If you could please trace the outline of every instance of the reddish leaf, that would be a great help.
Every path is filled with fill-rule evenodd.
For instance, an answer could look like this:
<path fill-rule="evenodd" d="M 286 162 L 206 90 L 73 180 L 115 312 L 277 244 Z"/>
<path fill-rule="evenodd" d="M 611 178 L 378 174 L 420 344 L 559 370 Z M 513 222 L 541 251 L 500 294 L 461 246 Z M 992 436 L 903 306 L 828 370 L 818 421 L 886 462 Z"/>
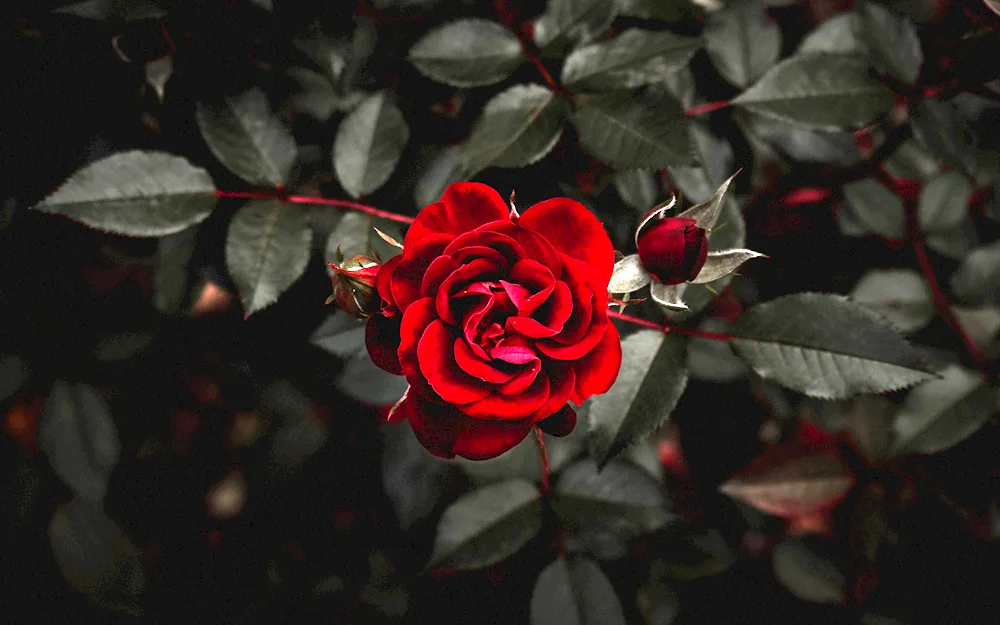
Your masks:
<path fill-rule="evenodd" d="M 719 487 L 720 492 L 741 500 L 767 513 L 784 518 L 808 516 L 833 507 L 849 490 L 855 481 L 848 468 L 832 449 L 812 447 L 796 441 L 774 445 Z"/>

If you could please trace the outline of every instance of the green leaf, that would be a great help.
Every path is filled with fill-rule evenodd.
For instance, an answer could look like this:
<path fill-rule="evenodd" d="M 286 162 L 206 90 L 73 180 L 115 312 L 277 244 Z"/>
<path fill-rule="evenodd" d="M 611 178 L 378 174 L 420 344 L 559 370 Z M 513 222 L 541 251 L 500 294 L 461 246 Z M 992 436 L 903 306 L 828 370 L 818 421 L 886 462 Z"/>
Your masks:
<path fill-rule="evenodd" d="M 118 463 L 121 449 L 116 427 L 106 403 L 98 391 L 87 385 L 56 380 L 45 402 L 40 415 L 39 439 L 40 445 L 54 471 L 78 498 L 100 505 L 103 501 L 111 472 Z"/>
<path fill-rule="evenodd" d="M 535 21 L 533 29 L 534 41 L 545 54 L 559 54 L 575 43 L 587 43 L 608 28 L 616 15 L 618 7 L 616 0 L 549 0 L 545 11 L 539 19 Z"/>
<path fill-rule="evenodd" d="M 756 114 L 744 112 L 740 117 L 748 134 L 767 144 L 767 147 L 794 160 L 810 162 L 831 163 L 843 166 L 850 166 L 862 159 L 852 132 L 831 132 L 819 131 L 792 125 Z"/>
<path fill-rule="evenodd" d="M 890 322 L 904 335 L 924 328 L 934 316 L 935 310 L 931 293 L 926 281 L 920 273 L 911 269 L 875 269 L 867 272 L 858 282 L 851 293 L 851 298 L 856 302 L 876 312 Z"/>
<path fill-rule="evenodd" d="M 857 8 L 862 39 L 881 65 L 885 67 L 891 75 L 907 83 L 915 83 L 918 77 L 923 58 L 919 39 L 915 28 L 909 20 L 895 14 L 886 8 L 866 1 L 861 3 Z"/>
<path fill-rule="evenodd" d="M 287 185 L 297 152 L 297 146 L 290 132 L 270 110 L 266 96 L 260 89 L 255 87 L 238 96 L 223 98 L 219 101 L 198 103 L 195 117 L 202 134 L 212 152 L 222 164 L 239 177 L 256 186 L 275 187 Z"/>
<path fill-rule="evenodd" d="M 733 349 L 760 375 L 812 397 L 835 399 L 863 393 L 881 393 L 901 389 L 932 378 L 931 371 L 919 353 L 908 343 L 881 317 L 841 296 L 813 293 L 798 293 L 747 308 L 734 329 Z"/>
<path fill-rule="evenodd" d="M 382 456 L 381 471 L 385 491 L 392 502 L 402 529 L 406 531 L 417 522 L 425 518 L 434 510 L 444 488 L 450 463 L 430 454 L 417 440 L 408 421 L 397 424 L 387 423 L 382 426 L 384 452 Z"/>
<path fill-rule="evenodd" d="M 93 603 L 103 609 L 138 617 L 141 611 L 138 601 L 146 584 L 138 553 L 117 523 L 102 512 L 99 505 L 89 501 L 75 500 L 57 508 L 48 526 L 48 534 L 53 556 L 61 574 L 73 589 L 83 594 Z"/>
<path fill-rule="evenodd" d="M 247 317 L 272 303 L 303 274 L 308 263 L 310 252 L 311 231 L 302 206 L 282 203 L 276 200 L 253 200 L 240 208 L 229 225 L 225 251 L 226 266 L 241 298 Z"/>
<path fill-rule="evenodd" d="M 860 32 L 859 15 L 854 12 L 849 12 L 835 15 L 824 21 L 804 37 L 797 50 L 797 54 L 816 53 L 855 53 L 863 55 L 867 54 L 867 44 L 861 39 Z"/>
<path fill-rule="evenodd" d="M 719 575 L 729 569 L 736 562 L 736 557 L 719 530 L 713 527 L 707 527 L 703 521 L 685 524 L 671 529 L 659 544 L 659 551 L 665 554 L 663 560 L 654 563 L 654 568 L 664 570 L 658 577 L 666 577 L 668 573 L 671 578 L 682 580 L 691 580 Z"/>
<path fill-rule="evenodd" d="M 562 82 L 571 89 L 596 90 L 630 89 L 661 80 L 663 76 L 687 64 L 701 45 L 700 39 L 679 36 L 667 31 L 656 32 L 630 28 L 614 39 L 577 48 L 565 60 L 562 71 Z"/>
<path fill-rule="evenodd" d="M 997 410 L 997 394 L 982 375 L 953 364 L 941 372 L 941 378 L 924 383 L 910 391 L 893 424 L 894 438 L 890 451 L 891 455 L 914 453 L 937 453 L 955 445 L 975 433 Z"/>
<path fill-rule="evenodd" d="M 622 607 L 613 587 L 597 563 L 583 556 L 575 555 L 568 558 L 559 557 L 540 573 L 533 591 L 530 606 L 530 621 L 532 625 L 625 625 L 626 621 Z"/>
<path fill-rule="evenodd" d="M 416 206 L 423 207 L 439 200 L 443 195 L 444 191 L 449 185 L 466 179 L 465 169 L 466 167 L 461 144 L 441 148 L 436 155 L 426 166 L 420 174 L 413 191 L 413 198 Z"/>
<path fill-rule="evenodd" d="M 186 159 L 161 152 L 130 151 L 117 153 L 88 165 L 77 171 L 56 190 L 35 207 L 44 212 L 62 215 L 96 229 L 131 236 L 160 236 L 182 230 L 205 219 L 217 203 L 214 184 L 205 169 L 193 166 Z"/>
<path fill-rule="evenodd" d="M 326 319 L 309 337 L 309 342 L 345 361 L 343 367 L 333 380 L 335 387 L 349 397 L 372 406 L 383 406 L 392 405 L 402 397 L 408 386 L 405 377 L 391 374 L 380 368 L 372 362 L 365 343 L 365 321 L 353 318 L 343 311 L 338 311 Z"/>
<path fill-rule="evenodd" d="M 841 604 L 846 600 L 847 586 L 847 579 L 842 567 L 833 561 L 833 545 L 816 537 L 796 537 L 787 539 L 775 547 L 773 553 L 773 565 L 776 578 L 793 594 L 798 598 L 816 603 L 833 604 Z"/>
<path fill-rule="evenodd" d="M 815 53 L 797 55 L 784 60 L 771 68 L 754 85 L 734 99 L 731 103 L 751 111 L 780 121 L 822 130 L 856 129 L 867 125 L 890 110 L 894 101 L 893 94 L 870 73 L 867 61 L 863 57 L 847 54 Z"/>
<path fill-rule="evenodd" d="M 745 248 L 738 248 L 713 252 L 709 252 L 705 264 L 697 276 L 690 281 L 693 284 L 701 284 L 711 282 L 735 272 L 744 263 L 750 260 L 764 256 L 763 254 Z"/>
<path fill-rule="evenodd" d="M 767 16 L 764 5 L 745 2 L 740 4 L 731 5 L 724 10 L 713 13 L 707 21 L 704 33 L 706 49 L 713 63 L 723 77 L 737 87 L 746 88 L 766 72 L 779 59 L 781 44 L 781 32 L 777 24 Z"/>
<path fill-rule="evenodd" d="M 638 169 L 617 171 L 613 179 L 613 184 L 618 195 L 626 205 L 642 213 L 652 208 L 660 197 L 660 186 L 655 175 L 649 171 Z"/>
<path fill-rule="evenodd" d="M 910 108 L 910 119 L 915 139 L 929 151 L 953 167 L 965 172 L 971 172 L 975 169 L 976 157 L 976 137 L 966 120 L 956 108 L 953 103 L 931 98 L 922 98 L 914 101 Z"/>
<path fill-rule="evenodd" d="M 387 96 L 385 92 L 380 92 L 367 98 L 340 123 L 333 149 L 333 165 L 342 187 L 355 198 L 372 193 L 387 181 L 398 163 L 409 137 L 409 128 L 400 110 Z"/>
<path fill-rule="evenodd" d="M 161 237 L 157 244 L 157 250 L 154 260 L 153 291 L 153 302 L 157 309 L 167 314 L 177 314 L 187 302 L 190 288 L 189 267 L 199 231 L 196 226 L 175 233 Z"/>
<path fill-rule="evenodd" d="M 681 604 L 679 596 L 667 574 L 665 565 L 660 561 L 654 561 L 649 580 L 641 584 L 637 591 L 636 603 L 645 625 L 670 625 L 675 621 L 681 610 Z"/>
<path fill-rule="evenodd" d="M 679 21 L 691 13 L 691 4 L 686 0 L 618 0 L 619 10 L 619 15 L 671 22 Z"/>
<path fill-rule="evenodd" d="M 567 549 L 585 549 L 600 559 L 613 559 L 624 555 L 627 541 L 642 534 L 652 532 L 664 526 L 673 518 L 664 495 L 656 481 L 640 469 L 620 461 L 611 461 L 602 470 L 591 460 L 584 460 L 565 469 L 556 484 L 556 497 L 553 506 L 566 533 Z"/>
<path fill-rule="evenodd" d="M 672 166 L 690 166 L 694 164 L 688 132 L 689 120 L 680 104 L 665 92 L 653 100 L 645 99 L 632 92 L 614 92 L 579 98 L 574 120 L 581 142 L 586 150 L 595 157 L 613 166 L 624 168 L 660 168 Z"/>
<path fill-rule="evenodd" d="M 471 176 L 488 167 L 522 167 L 538 161 L 548 153 L 559 139 L 568 111 L 567 104 L 546 87 L 532 85 L 515 85 L 496 95 L 488 102 L 473 127 L 469 137 L 463 146 L 466 175 Z"/>
<path fill-rule="evenodd" d="M 697 167 L 670 167 L 669 172 L 672 180 L 687 199 L 694 202 L 702 202 L 711 197 L 730 175 L 732 170 L 733 154 L 732 148 L 728 141 L 712 134 L 702 122 L 694 121 L 689 125 L 691 144 L 695 151 L 696 160 L 702 164 Z"/>
<path fill-rule="evenodd" d="M 27 378 L 29 373 L 29 369 L 20 357 L 15 354 L 4 353 L 0 355 L 0 402 L 4 402 L 18 390 Z"/>
<path fill-rule="evenodd" d="M 327 241 L 324 257 L 325 262 L 337 262 L 337 249 L 339 249 L 344 258 L 348 258 L 369 253 L 369 232 L 372 228 L 371 217 L 363 213 L 353 211 L 343 213 L 335 228 L 331 232 Z M 329 268 L 331 273 L 333 268 Z"/>
<path fill-rule="evenodd" d="M 965 303 L 976 305 L 1000 304 L 1000 241 L 976 248 L 966 256 L 962 263 L 951 277 L 950 282 L 954 294 Z"/>
<path fill-rule="evenodd" d="M 651 277 L 643 266 L 637 254 L 632 254 L 623 258 L 615 263 L 612 276 L 608 285 L 608 293 L 627 294 L 637 290 L 650 283 Z"/>
<path fill-rule="evenodd" d="M 688 377 L 686 366 L 686 343 L 682 337 L 653 330 L 642 329 L 622 341 L 623 358 L 619 375 L 609 391 L 592 399 L 589 448 L 591 455 L 601 467 L 631 444 L 650 434 L 665 420 L 676 405 L 686 385 Z"/>
<path fill-rule="evenodd" d="M 522 480 L 508 480 L 489 485 L 465 495 L 446 509 L 438 525 L 434 548 L 427 568 L 477 569 L 496 563 L 514 554 L 538 533 L 542 524 L 542 511 L 539 491 L 533 484 Z"/>
<path fill-rule="evenodd" d="M 434 80 L 456 87 L 473 87 L 494 84 L 510 76 L 525 58 L 521 45 L 516 35 L 498 23 L 482 19 L 460 19 L 446 24 L 427 33 L 410 49 L 408 59 L 425 75 Z"/>
<path fill-rule="evenodd" d="M 945 231 L 959 226 L 969 217 L 968 204 L 973 192 L 972 184 L 963 174 L 953 169 L 932 178 L 922 189 L 918 202 L 917 211 L 921 228 L 928 232 Z"/>
<path fill-rule="evenodd" d="M 692 379 L 719 383 L 727 383 L 739 379 L 748 373 L 748 366 L 734 354 L 728 342 L 707 338 L 689 337 L 686 364 Z M 733 324 L 723 319 L 710 317 L 703 320 L 698 326 L 699 330 L 718 333 L 730 333 Z"/>
<path fill-rule="evenodd" d="M 891 239 L 902 240 L 906 235 L 906 222 L 905 211 L 902 200 L 888 188 L 871 178 L 868 178 L 843 185 L 844 201 L 838 214 L 838 223 L 841 233 L 847 236 L 863 236 L 873 234 Z"/>

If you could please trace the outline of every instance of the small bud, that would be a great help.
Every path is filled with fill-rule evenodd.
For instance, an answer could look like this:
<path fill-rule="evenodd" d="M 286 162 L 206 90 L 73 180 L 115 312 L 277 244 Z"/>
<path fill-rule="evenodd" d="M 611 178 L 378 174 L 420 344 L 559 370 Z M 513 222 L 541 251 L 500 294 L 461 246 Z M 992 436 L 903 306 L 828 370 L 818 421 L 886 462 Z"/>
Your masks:
<path fill-rule="evenodd" d="M 693 280 L 701 270 L 706 261 L 708 253 L 708 243 L 705 229 L 699 227 L 694 219 L 675 217 L 668 217 L 652 223 L 638 236 L 638 254 L 643 267 L 655 278 L 664 285 L 674 285 Z"/>
<path fill-rule="evenodd" d="M 338 263 L 327 263 L 334 271 L 332 278 L 333 292 L 325 303 L 335 302 L 341 309 L 354 316 L 366 318 L 378 309 L 378 299 L 375 293 L 375 280 L 380 267 L 379 263 L 370 257 L 358 255 Z"/>

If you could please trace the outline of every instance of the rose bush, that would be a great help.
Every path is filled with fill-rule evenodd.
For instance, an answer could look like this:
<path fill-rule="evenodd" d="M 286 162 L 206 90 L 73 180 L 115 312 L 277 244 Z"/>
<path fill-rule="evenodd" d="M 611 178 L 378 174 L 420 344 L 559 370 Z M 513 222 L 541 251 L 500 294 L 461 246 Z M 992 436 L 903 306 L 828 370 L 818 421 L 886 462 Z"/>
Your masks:
<path fill-rule="evenodd" d="M 368 322 L 366 336 L 369 353 L 380 368 L 406 376 L 410 388 L 396 413 L 409 420 L 420 442 L 436 456 L 478 459 L 492 458 L 520 443 L 535 423 L 552 434 L 565 435 L 573 429 L 577 417 L 568 400 L 578 405 L 590 396 L 607 391 L 617 376 L 621 362 L 620 335 L 608 319 L 607 285 L 614 266 L 614 248 L 600 221 L 581 204 L 566 198 L 553 198 L 530 207 L 521 216 L 508 208 L 496 190 L 479 183 L 456 183 L 447 188 L 441 200 L 424 208 L 406 234 L 403 253 L 382 265 L 375 281 L 383 307 Z"/>
<path fill-rule="evenodd" d="M 641 262 L 646 271 L 663 284 L 673 285 L 695 279 L 705 264 L 708 256 L 708 242 L 705 229 L 698 226 L 694 219 L 678 217 L 667 217 L 654 223 L 638 236 L 637 251 Z"/>

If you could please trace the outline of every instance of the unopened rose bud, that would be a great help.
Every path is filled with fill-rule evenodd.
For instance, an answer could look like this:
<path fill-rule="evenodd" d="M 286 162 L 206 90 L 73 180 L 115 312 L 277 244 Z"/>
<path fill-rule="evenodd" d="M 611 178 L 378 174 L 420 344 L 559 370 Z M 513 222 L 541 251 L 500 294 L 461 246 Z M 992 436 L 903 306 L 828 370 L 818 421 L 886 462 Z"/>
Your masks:
<path fill-rule="evenodd" d="M 334 272 L 332 278 L 333 292 L 327 300 L 328 304 L 334 301 L 343 310 L 354 316 L 366 318 L 378 310 L 378 299 L 375 293 L 375 281 L 380 265 L 376 260 L 359 254 L 338 264 L 334 263 L 328 263 Z"/>
<path fill-rule="evenodd" d="M 641 232 L 638 239 L 638 255 L 643 266 L 652 276 L 665 285 L 673 285 L 692 280 L 697 276 L 706 262 L 708 251 L 708 243 L 705 229 L 698 226 L 695 220 L 681 217 L 668 217 L 652 223 Z"/>

